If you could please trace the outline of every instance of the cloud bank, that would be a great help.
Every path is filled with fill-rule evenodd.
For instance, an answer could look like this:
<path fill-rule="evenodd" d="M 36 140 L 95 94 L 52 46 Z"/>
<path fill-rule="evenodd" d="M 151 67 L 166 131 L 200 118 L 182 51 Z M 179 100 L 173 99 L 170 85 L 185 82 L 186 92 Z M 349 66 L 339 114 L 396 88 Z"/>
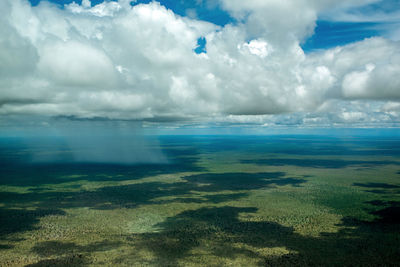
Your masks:
<path fill-rule="evenodd" d="M 129 1 L 105 2 L 92 7 L 89 0 L 84 0 L 81 6 L 73 2 L 62 9 L 51 3 L 43 2 L 33 8 L 27 0 L 2 0 L 0 4 L 0 115 L 3 120 L 13 116 L 71 117 L 81 119 L 105 118 L 113 120 L 135 120 L 155 123 L 189 121 L 201 124 L 211 123 L 249 123 L 263 125 L 324 125 L 347 124 L 398 126 L 400 120 L 400 42 L 382 37 L 375 37 L 348 45 L 306 54 L 301 47 L 302 42 L 312 35 L 318 18 L 322 14 L 331 16 L 335 10 L 344 16 L 346 10 L 380 1 L 375 0 L 315 1 L 295 0 L 291 1 L 263 0 L 242 1 L 236 0 L 220 0 L 220 6 L 237 21 L 222 27 L 211 23 L 177 15 L 157 2 L 133 5 Z M 205 52 L 197 54 L 198 38 L 206 38 Z"/>

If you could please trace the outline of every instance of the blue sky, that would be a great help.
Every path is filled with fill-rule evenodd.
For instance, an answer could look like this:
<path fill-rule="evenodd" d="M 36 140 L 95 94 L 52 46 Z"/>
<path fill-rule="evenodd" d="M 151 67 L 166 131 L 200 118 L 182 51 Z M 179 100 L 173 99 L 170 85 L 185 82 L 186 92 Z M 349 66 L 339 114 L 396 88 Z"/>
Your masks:
<path fill-rule="evenodd" d="M 66 4 L 71 4 L 69 3 L 75 2 L 79 4 L 81 4 L 82 0 L 44 0 L 46 1 L 54 3 L 59 5 L 62 6 Z M 104 2 L 104 0 L 91 0 L 92 6 L 93 6 L 98 4 Z M 43 0 L 28 0 L 32 3 L 31 4 L 35 6 L 36 5 Z"/>
<path fill-rule="evenodd" d="M 330 21 L 318 20 L 316 26 L 314 35 L 309 38 L 303 45 L 303 50 L 308 51 L 318 49 L 325 49 L 337 46 L 345 45 L 353 42 L 360 41 L 366 38 L 370 38 L 375 36 L 379 36 L 381 33 L 377 28 L 379 25 L 379 23 L 367 22 L 336 22 Z"/>
<path fill-rule="evenodd" d="M 393 21 L 377 20 L 379 21 L 337 21 L 321 18 L 317 20 L 314 34 L 301 44 L 305 52 L 345 45 L 371 37 L 385 35 L 388 25 L 393 24 Z M 220 8 L 217 1 L 179 0 L 158 0 L 161 4 L 170 9 L 176 14 L 183 16 L 195 17 L 201 20 L 211 22 L 218 25 L 223 26 L 229 23 L 235 23 L 235 20 L 225 11 Z M 384 0 L 372 4 L 349 10 L 350 14 L 369 16 L 380 13 L 394 13 L 400 10 L 400 5 L 398 0 Z M 29 0 L 32 5 L 36 5 L 41 1 L 48 1 L 58 4 L 62 8 L 64 4 L 68 4 L 74 2 L 81 4 L 81 0 Z M 132 1 L 132 5 L 152 2 L 149 0 L 138 0 L 135 2 Z M 105 0 L 91 0 L 92 6 L 97 5 Z M 204 40 L 200 40 L 200 48 L 195 51 L 200 52 L 204 51 L 202 44 Z"/>
<path fill-rule="evenodd" d="M 189 16 L 193 14 L 193 11 L 195 11 L 196 17 L 199 19 L 211 22 L 218 25 L 222 26 L 228 23 L 235 22 L 228 13 L 223 10 L 218 6 L 217 1 L 214 1 L 214 4 L 210 4 L 212 1 L 200 1 L 201 3 L 198 3 L 199 1 L 193 0 L 161 0 L 157 2 L 159 2 L 167 8 L 172 10 L 176 14 L 183 16 Z M 44 0 L 47 1 L 52 2 L 57 4 L 61 7 L 66 4 L 74 2 L 81 4 L 82 0 Z M 132 5 L 144 3 L 146 4 L 152 1 L 150 0 L 137 0 L 136 2 L 132 1 Z M 105 1 L 103 0 L 91 0 L 92 6 Z M 37 5 L 41 0 L 29 0 L 33 5 Z M 109 0 L 112 1 L 117 1 L 115 0 Z"/>
<path fill-rule="evenodd" d="M 0 126 L 34 124 L 43 127 L 50 125 L 53 118 L 83 119 L 92 121 L 107 120 L 138 121 L 145 127 L 190 128 L 203 129 L 211 127 L 253 127 L 261 129 L 275 127 L 400 127 L 400 0 L 328 0 L 322 1 L 296 0 L 253 0 L 243 1 L 221 0 L 187 0 L 151 2 L 147 0 L 92 1 L 82 0 L 45 0 L 56 5 L 40 4 L 39 0 L 30 0 L 34 8 L 30 8 L 27 0 L 0 0 Z"/>

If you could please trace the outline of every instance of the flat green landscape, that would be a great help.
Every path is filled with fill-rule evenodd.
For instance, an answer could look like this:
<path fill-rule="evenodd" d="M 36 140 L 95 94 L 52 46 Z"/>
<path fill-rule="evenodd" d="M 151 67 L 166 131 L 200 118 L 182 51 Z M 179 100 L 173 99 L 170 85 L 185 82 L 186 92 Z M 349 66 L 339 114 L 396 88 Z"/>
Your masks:
<path fill-rule="evenodd" d="M 53 143 L 32 148 L 18 138 L 1 138 L 0 143 L 0 266 L 233 266 L 400 266 L 400 140 L 393 137 L 340 138 L 336 137 L 295 135 L 290 136 L 160 136 L 157 141 L 168 162 L 143 164 L 94 163 L 74 161 L 68 146 L 57 146 Z M 32 155 L 43 155 L 55 161 L 34 161 Z"/>

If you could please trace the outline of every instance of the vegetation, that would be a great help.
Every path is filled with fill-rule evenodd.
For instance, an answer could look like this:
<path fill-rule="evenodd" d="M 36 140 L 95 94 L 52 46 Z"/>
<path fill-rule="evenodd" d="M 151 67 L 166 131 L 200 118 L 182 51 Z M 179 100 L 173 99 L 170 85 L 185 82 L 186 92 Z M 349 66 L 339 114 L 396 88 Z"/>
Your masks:
<path fill-rule="evenodd" d="M 339 139 L 324 137 L 290 136 L 236 137 L 198 136 L 194 137 L 160 137 L 163 152 L 169 157 L 170 164 L 153 164 L 129 165 L 64 162 L 32 163 L 28 161 L 31 151 L 15 139 L 1 139 L 0 189 L 0 266 L 122 265 L 135 266 L 323 266 L 396 266 L 400 261 L 400 142 L 392 138 Z M 69 152 L 64 148 L 46 147 L 43 153 L 57 154 Z"/>

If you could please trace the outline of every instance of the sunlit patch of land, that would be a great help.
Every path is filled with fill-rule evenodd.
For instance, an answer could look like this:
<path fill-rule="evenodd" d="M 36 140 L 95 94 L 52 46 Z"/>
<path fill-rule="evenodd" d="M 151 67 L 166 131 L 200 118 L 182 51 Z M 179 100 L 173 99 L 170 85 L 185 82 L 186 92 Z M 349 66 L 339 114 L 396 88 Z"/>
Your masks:
<path fill-rule="evenodd" d="M 159 139 L 170 164 L 146 164 L 136 165 L 64 162 L 32 163 L 19 160 L 29 154 L 29 150 L 18 146 L 11 148 L 7 139 L 2 140 L 1 166 L 0 207 L 0 266 L 115 265 L 144 266 L 274 266 L 313 265 L 392 266 L 400 263 L 400 141 L 392 138 L 337 139 L 322 137 L 211 137 L 169 137 Z M 60 153 L 49 149 L 48 153 Z"/>

